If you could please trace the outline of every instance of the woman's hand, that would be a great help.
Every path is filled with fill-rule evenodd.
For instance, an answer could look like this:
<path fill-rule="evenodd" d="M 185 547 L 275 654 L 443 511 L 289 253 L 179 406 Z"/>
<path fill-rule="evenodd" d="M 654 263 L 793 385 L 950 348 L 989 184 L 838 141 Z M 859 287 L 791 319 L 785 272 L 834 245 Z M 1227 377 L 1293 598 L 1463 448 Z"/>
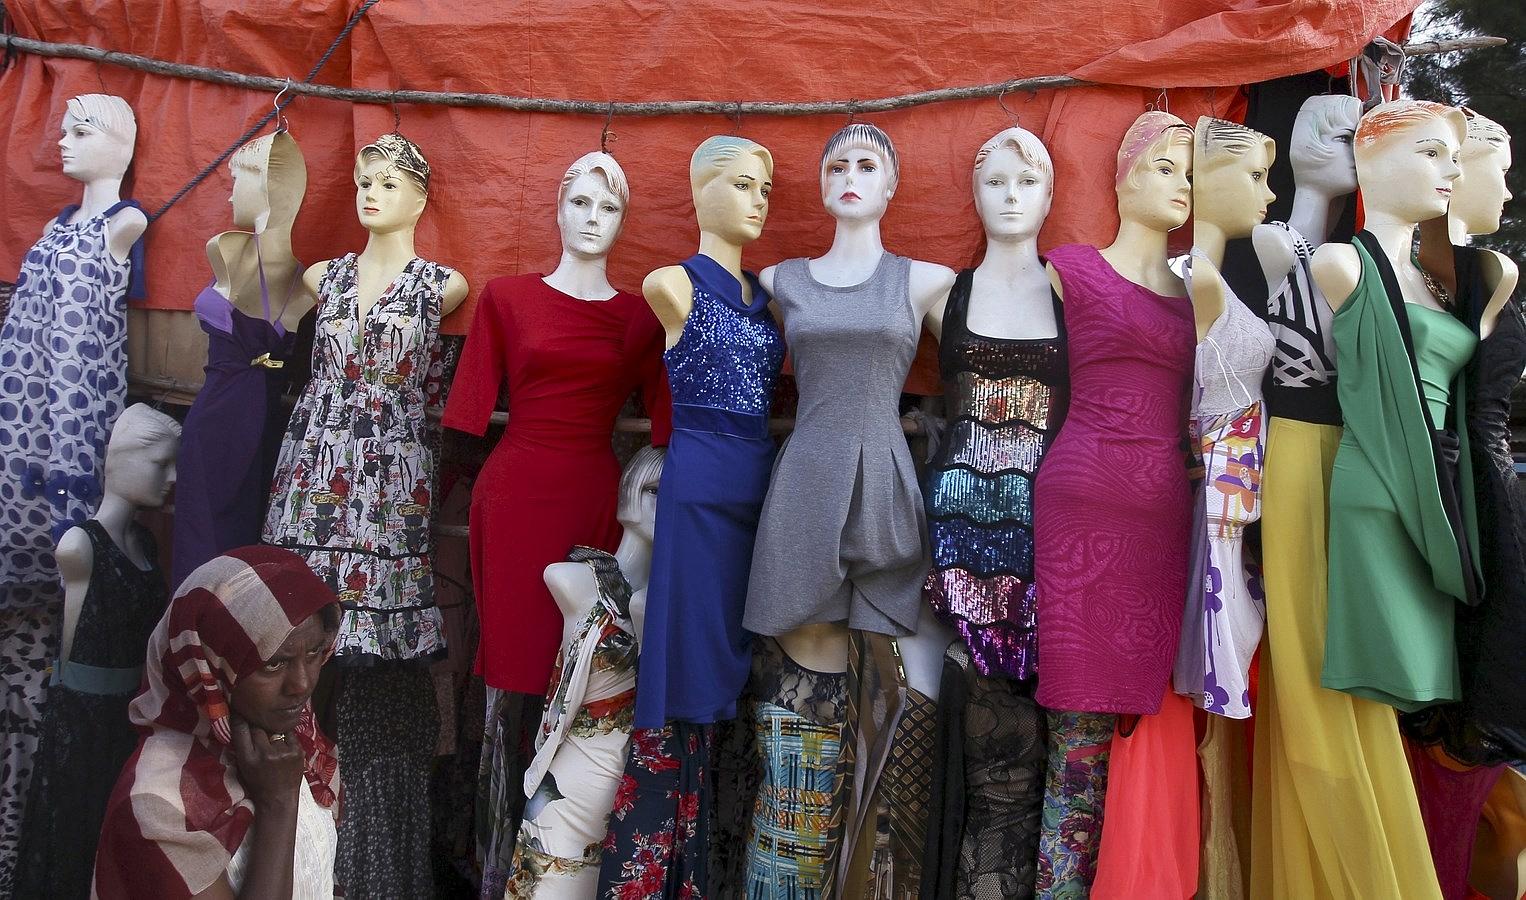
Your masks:
<path fill-rule="evenodd" d="M 304 781 L 305 759 L 300 743 L 293 735 L 269 734 L 234 715 L 232 722 L 232 743 L 239 780 L 260 812 L 287 806 L 294 809 L 298 798 L 297 792 Z"/>

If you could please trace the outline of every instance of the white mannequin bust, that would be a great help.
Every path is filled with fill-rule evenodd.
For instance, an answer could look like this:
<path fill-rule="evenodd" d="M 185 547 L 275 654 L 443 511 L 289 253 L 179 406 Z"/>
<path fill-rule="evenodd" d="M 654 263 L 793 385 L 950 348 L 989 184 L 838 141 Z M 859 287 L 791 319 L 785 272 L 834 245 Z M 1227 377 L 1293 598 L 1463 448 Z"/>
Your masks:
<path fill-rule="evenodd" d="M 666 455 L 666 449 L 648 446 L 641 449 L 626 465 L 620 482 L 617 518 L 624 530 L 614 555 L 622 573 L 632 590 L 629 609 L 635 638 L 639 645 L 643 633 L 656 513 L 656 499 Z M 548 565 L 542 576 L 564 617 L 563 648 L 569 646 L 574 632 L 598 600 L 598 585 L 592 569 L 582 563 L 561 562 Z"/>
<path fill-rule="evenodd" d="M 140 402 L 127 408 L 117 420 L 109 439 L 104 466 L 103 498 L 94 518 L 133 564 L 146 571 L 150 564 L 147 551 L 130 528 L 138 510 L 162 507 L 175 481 L 175 464 L 182 428 L 174 419 Z M 59 542 L 56 556 L 64 589 L 64 616 L 59 659 L 68 661 L 73 638 L 90 582 L 94 563 L 92 543 L 88 534 L 77 526 L 66 531 Z"/>
<path fill-rule="evenodd" d="M 1275 145 L 1272 139 L 1243 125 L 1203 116 L 1196 123 L 1193 165 L 1193 250 L 1191 291 L 1198 341 L 1202 341 L 1224 311 L 1227 288 L 1219 272 L 1228 240 L 1247 237 L 1264 221 L 1268 206 L 1275 198 L 1268 184 L 1269 170 L 1275 158 Z"/>
<path fill-rule="evenodd" d="M 253 318 L 263 319 L 266 314 L 261 298 L 262 269 L 273 313 L 280 313 L 281 325 L 292 334 L 317 300 L 304 283 L 292 284 L 303 265 L 295 258 L 291 244 L 292 227 L 306 190 L 306 166 L 299 147 L 289 132 L 279 132 L 259 137 L 240 148 L 228 162 L 235 186 L 229 198 L 236 230 L 213 236 L 206 245 L 207 256 L 214 275 L 214 287 L 240 311 Z M 288 303 L 287 288 L 294 287 Z"/>
<path fill-rule="evenodd" d="M 361 149 L 355 164 L 356 206 L 359 219 L 369 233 L 367 244 L 357 259 L 357 316 L 364 322 L 370 310 L 415 257 L 415 228 L 428 202 L 429 168 L 417 146 L 400 135 L 390 133 Z M 458 307 L 468 292 L 467 280 L 456 270 L 447 279 L 441 310 L 442 318 Z M 315 297 L 332 260 L 323 261 L 306 269 L 302 281 Z"/>
<path fill-rule="evenodd" d="M 586 301 L 605 301 L 617 294 L 607 279 L 606 269 L 608 256 L 623 227 L 629 202 L 628 182 L 622 168 L 611 154 L 595 151 L 574 161 L 562 178 L 558 192 L 557 221 L 561 237 L 562 253 L 557 268 L 543 279 L 547 285 L 565 294 Z"/>
<path fill-rule="evenodd" d="M 1293 207 L 1287 223 L 1315 248 L 1324 244 L 1347 199 L 1357 188 L 1356 166 L 1352 149 L 1353 137 L 1361 112 L 1361 101 L 1350 95 L 1313 96 L 1305 101 L 1295 119 L 1293 133 L 1288 150 L 1295 181 Z M 1288 275 L 1297 258 L 1292 238 L 1283 230 L 1275 226 L 1259 225 L 1252 232 L 1252 242 L 1268 286 L 1274 288 Z"/>
<path fill-rule="evenodd" d="M 1039 137 L 1021 128 L 1012 126 L 991 137 L 976 153 L 972 176 L 975 204 L 986 238 L 985 256 L 973 272 L 966 322 L 975 333 L 1004 340 L 1054 337 L 1058 328 L 1050 298 L 1050 285 L 1037 251 L 1037 239 L 1050 208 L 1053 196 L 1053 164 Z M 934 337 L 940 340 L 948 294 L 944 294 L 927 314 L 926 325 Z"/>
<path fill-rule="evenodd" d="M 1121 226 L 1112 244 L 1098 252 L 1120 277 L 1164 296 L 1183 297 L 1187 294 L 1183 282 L 1167 265 L 1167 233 L 1185 224 L 1191 213 L 1191 186 L 1193 131 L 1184 121 L 1168 113 L 1151 110 L 1139 116 L 1126 132 L 1118 152 L 1115 180 Z M 1046 266 L 1052 286 L 1063 301 L 1063 288 L 1053 266 Z"/>
<path fill-rule="evenodd" d="M 920 608 L 915 634 L 897 639 L 908 686 L 924 696 L 936 700 L 940 691 L 945 652 L 956 637 L 954 630 L 938 620 L 928 604 L 924 602 Z"/>
<path fill-rule="evenodd" d="M 134 113 L 123 98 L 104 94 L 86 94 L 69 99 L 61 126 L 62 136 L 58 142 L 64 174 L 85 184 L 80 206 L 69 222 L 81 221 L 100 215 L 120 201 L 121 184 L 132 161 L 137 128 Z M 108 250 L 116 260 L 125 260 L 134 244 L 147 228 L 147 218 L 141 210 L 128 206 L 114 213 L 107 222 Z"/>
<path fill-rule="evenodd" d="M 1461 110 L 1425 101 L 1395 101 L 1380 104 L 1362 118 L 1355 136 L 1355 155 L 1365 214 L 1365 229 L 1377 239 L 1395 274 L 1404 301 L 1440 310 L 1442 306 L 1409 256 L 1419 222 L 1445 216 L 1460 169 L 1457 161 L 1467 127 Z M 1340 309 L 1360 281 L 1361 265 L 1356 249 L 1352 245 L 1326 244 L 1315 253 L 1310 271 L 1333 309 Z M 1479 336 L 1487 337 L 1509 293 L 1496 291 L 1483 313 Z"/>
<path fill-rule="evenodd" d="M 754 142 L 737 136 L 717 135 L 703 141 L 691 156 L 690 175 L 692 196 L 700 231 L 699 253 L 709 257 L 733 275 L 741 285 L 742 300 L 749 304 L 753 301 L 751 285 L 744 276 L 741 261 L 742 247 L 760 237 L 768 214 L 768 199 L 772 189 L 773 160 L 769 150 Z M 668 349 L 677 343 L 693 305 L 693 284 L 681 264 L 653 270 L 643 282 L 642 294 L 665 330 Z"/>
<path fill-rule="evenodd" d="M 1454 293 L 1456 288 L 1451 246 L 1469 244 L 1469 235 L 1492 234 L 1499 229 L 1504 205 L 1511 197 L 1504 178 L 1512 162 L 1510 136 L 1499 124 L 1470 110 L 1464 109 L 1467 120 L 1466 135 L 1459 154 L 1460 178 L 1455 182 L 1446 218 L 1422 222 L 1419 258 L 1422 266 Z M 1519 272 L 1515 262 L 1498 252 L 1485 249 L 1479 257 L 1485 281 L 1491 288 L 1491 301 L 1509 297 L 1517 284 Z"/>

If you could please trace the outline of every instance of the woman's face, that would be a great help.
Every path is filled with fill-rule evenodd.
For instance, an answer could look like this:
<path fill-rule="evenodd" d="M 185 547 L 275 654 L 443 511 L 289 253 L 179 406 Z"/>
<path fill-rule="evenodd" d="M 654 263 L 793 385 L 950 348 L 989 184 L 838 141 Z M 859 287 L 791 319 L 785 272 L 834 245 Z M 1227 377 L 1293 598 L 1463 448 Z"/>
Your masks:
<path fill-rule="evenodd" d="M 833 219 L 876 221 L 884 216 L 893 192 L 891 171 L 877 152 L 866 148 L 848 146 L 834 159 L 828 159 L 824 164 L 821 176 L 822 202 Z"/>
<path fill-rule="evenodd" d="M 1414 224 L 1447 214 L 1455 182 L 1461 173 L 1458 163 L 1459 142 L 1448 122 L 1440 118 L 1432 118 L 1418 123 L 1396 128 L 1393 133 L 1383 136 L 1380 143 L 1359 155 L 1358 176 L 1363 188 L 1363 207 L 1370 220 L 1376 215 L 1404 224 Z"/>
<path fill-rule="evenodd" d="M 701 231 L 713 233 L 736 245 L 748 243 L 760 237 L 767 217 L 772 186 L 767 167 L 757 154 L 743 153 L 725 163 L 723 171 L 703 186 L 696 197 L 696 212 Z"/>
<path fill-rule="evenodd" d="M 397 169 L 391 160 L 378 156 L 360 159 L 356 173 L 356 208 L 362 225 L 369 231 L 379 234 L 393 233 L 413 226 L 422 214 L 428 197 L 411 177 Z"/>
<path fill-rule="evenodd" d="M 316 686 L 320 671 L 330 652 L 335 634 L 326 624 L 322 615 L 315 613 L 294 629 L 278 650 L 259 668 L 240 679 L 233 689 L 230 709 L 252 726 L 270 733 L 289 733 L 294 729 Z"/>
<path fill-rule="evenodd" d="M 604 176 L 600 172 L 590 171 L 578 176 L 568 185 L 558 210 L 558 222 L 564 250 L 581 259 L 594 259 L 607 256 L 621 229 L 625 214 L 625 206 L 610 188 Z"/>
<path fill-rule="evenodd" d="M 1185 129 L 1172 129 L 1166 133 L 1178 132 L 1163 147 L 1159 140 L 1144 152 L 1136 163 L 1137 171 L 1118 186 L 1119 213 L 1122 220 L 1137 222 L 1154 231 L 1169 231 L 1184 224 L 1191 213 L 1191 194 L 1192 148 L 1190 139 L 1184 140 L 1180 135 L 1191 136 Z"/>
<path fill-rule="evenodd" d="M 988 239 L 1020 239 L 1036 236 L 1048 213 L 1052 197 L 1052 179 L 1026 160 L 1011 146 L 1001 146 L 986 156 L 977 172 L 974 189 L 976 208 Z"/>

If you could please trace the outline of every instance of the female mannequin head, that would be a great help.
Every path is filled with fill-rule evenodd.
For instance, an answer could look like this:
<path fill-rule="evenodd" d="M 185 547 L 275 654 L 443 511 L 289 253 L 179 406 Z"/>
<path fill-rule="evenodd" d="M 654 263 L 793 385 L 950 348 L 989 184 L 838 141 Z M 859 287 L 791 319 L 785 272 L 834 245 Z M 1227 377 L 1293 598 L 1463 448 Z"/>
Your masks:
<path fill-rule="evenodd" d="M 235 227 L 251 229 L 258 234 L 270 229 L 290 229 L 303 199 L 307 181 L 305 161 L 295 140 L 286 131 L 259 137 L 241 147 L 229 161 L 229 168 L 234 180 L 234 189 L 230 197 Z"/>
<path fill-rule="evenodd" d="M 181 425 L 172 418 L 141 402 L 127 408 L 119 417 L 113 428 L 108 444 L 104 467 L 105 489 L 107 493 L 121 497 L 135 508 L 156 508 L 162 506 L 175 481 L 175 462 L 181 436 Z"/>
<path fill-rule="evenodd" d="M 899 160 L 890 138 L 883 130 L 871 124 L 855 123 L 841 129 L 829 139 L 823 151 L 820 174 L 823 205 L 835 220 L 877 221 L 882 218 L 898 184 Z"/>
<path fill-rule="evenodd" d="M 1467 118 L 1466 135 L 1459 154 L 1459 164 L 1462 174 L 1455 184 L 1448 215 L 1462 228 L 1464 234 L 1492 234 L 1499 229 L 1504 204 L 1512 198 L 1504 179 L 1512 161 L 1510 135 L 1499 124 L 1471 110 L 1463 109 Z"/>
<path fill-rule="evenodd" d="M 558 190 L 557 219 L 564 251 L 580 259 L 593 259 L 607 256 L 623 226 L 629 201 L 629 189 L 625 174 L 614 157 L 604 152 L 591 152 L 577 159 L 564 174 Z"/>
<path fill-rule="evenodd" d="M 1239 238 L 1248 236 L 1254 227 L 1264 221 L 1268 205 L 1276 197 L 1269 188 L 1267 179 L 1270 167 L 1275 158 L 1275 144 L 1271 138 L 1243 125 L 1215 118 L 1201 117 L 1196 124 L 1193 160 L 1192 202 L 1195 226 L 1208 226 L 1218 230 L 1223 238 Z"/>
<path fill-rule="evenodd" d="M 1187 221 L 1191 211 L 1191 187 L 1189 178 L 1192 170 L 1193 131 L 1184 121 L 1169 113 L 1150 111 L 1139 116 L 1125 134 L 1117 155 L 1116 186 L 1120 218 L 1124 224 L 1133 223 L 1152 231 L 1165 232 L 1181 226 Z"/>
<path fill-rule="evenodd" d="M 136 135 L 136 122 L 132 110 L 122 98 L 104 94 L 85 94 L 68 100 L 61 127 L 62 135 L 59 141 L 63 173 L 85 183 L 105 179 L 121 180 L 131 163 Z"/>
<path fill-rule="evenodd" d="M 976 208 L 988 240 L 993 241 L 1032 239 L 1036 237 L 1049 211 L 1053 196 L 1053 165 L 1049 153 L 1037 136 L 1015 125 L 996 134 L 976 152 L 973 169 L 973 188 Z"/>
<path fill-rule="evenodd" d="M 617 519 L 627 532 L 637 535 L 649 544 L 653 541 L 656 512 L 656 497 L 666 455 L 666 448 L 647 446 L 638 451 L 624 467 L 618 491 Z"/>
<path fill-rule="evenodd" d="M 1308 98 L 1301 107 L 1295 119 L 1289 150 L 1289 158 L 1294 174 L 1296 185 L 1330 197 L 1340 197 L 1354 192 L 1357 186 L 1356 169 L 1352 152 L 1353 138 L 1361 113 L 1361 101 L 1350 95 L 1322 95 Z"/>
<path fill-rule="evenodd" d="M 413 229 L 427 204 L 430 168 L 419 147 L 398 133 L 388 133 L 362 148 L 357 156 L 354 177 L 357 187 L 356 204 L 361 224 L 373 233 L 386 233 Z"/>
<path fill-rule="evenodd" d="M 1363 116 L 1355 133 L 1354 152 L 1364 208 L 1369 224 L 1384 222 L 1411 226 L 1446 214 L 1453 185 L 1461 173 L 1456 160 L 1467 130 L 1462 111 L 1433 102 L 1404 100 L 1381 103 Z"/>
<path fill-rule="evenodd" d="M 700 144 L 691 157 L 690 174 L 692 195 L 701 232 L 712 233 L 729 244 L 739 245 L 751 242 L 760 236 L 767 217 L 768 197 L 772 187 L 773 159 L 767 149 L 749 139 L 728 135 L 710 137 Z"/>

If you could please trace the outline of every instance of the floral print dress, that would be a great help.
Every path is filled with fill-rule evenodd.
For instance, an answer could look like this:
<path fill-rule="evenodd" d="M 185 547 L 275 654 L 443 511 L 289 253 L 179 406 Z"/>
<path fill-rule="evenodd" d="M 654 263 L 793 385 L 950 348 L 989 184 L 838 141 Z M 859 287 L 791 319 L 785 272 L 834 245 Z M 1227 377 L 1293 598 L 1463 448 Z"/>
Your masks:
<path fill-rule="evenodd" d="M 440 611 L 435 606 L 430 527 L 436 469 L 425 433 L 428 390 L 437 387 L 438 332 L 444 289 L 453 269 L 414 257 L 361 320 L 357 290 L 358 256 L 352 253 L 332 262 L 321 280 L 311 377 L 290 417 L 277 465 L 263 536 L 263 542 L 296 550 L 338 594 L 343 611 L 336 652 L 342 660 L 403 660 L 439 657 L 445 650 Z"/>

